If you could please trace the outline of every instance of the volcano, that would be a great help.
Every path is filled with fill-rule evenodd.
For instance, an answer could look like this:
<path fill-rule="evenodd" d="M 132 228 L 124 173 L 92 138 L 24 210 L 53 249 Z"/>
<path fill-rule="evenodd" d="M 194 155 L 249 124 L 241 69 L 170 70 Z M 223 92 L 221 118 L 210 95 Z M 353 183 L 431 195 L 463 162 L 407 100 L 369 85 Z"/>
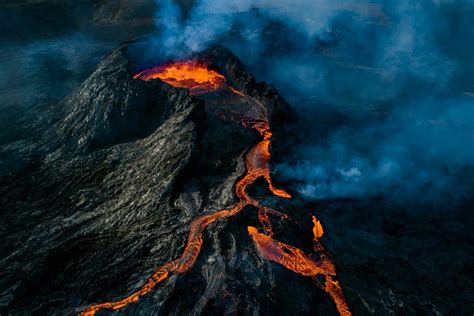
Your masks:
<path fill-rule="evenodd" d="M 84 310 L 80 315 L 94 315 L 98 310 L 105 309 L 117 310 L 136 302 L 143 296 L 148 294 L 159 283 L 163 282 L 173 273 L 185 273 L 195 264 L 203 245 L 203 231 L 211 224 L 216 221 L 235 216 L 247 206 L 252 206 L 258 210 L 258 217 L 264 233 L 260 233 L 254 226 L 248 226 L 248 232 L 253 239 L 261 257 L 276 262 L 297 273 L 315 278 L 320 276 L 324 278 L 323 284 L 318 283 L 333 298 L 340 315 L 351 315 L 348 308 L 336 277 L 335 267 L 318 241 L 322 234 L 321 224 L 313 216 L 315 251 L 322 256 L 318 260 L 307 256 L 299 249 L 289 246 L 274 240 L 270 214 L 285 219 L 289 219 L 287 215 L 274 210 L 262 204 L 259 199 L 252 198 L 247 193 L 247 188 L 260 178 L 265 179 L 269 189 L 273 195 L 283 198 L 291 198 L 290 194 L 283 190 L 275 188 L 272 183 L 269 166 L 270 154 L 269 147 L 272 136 L 268 114 L 268 108 L 257 93 L 252 95 L 248 91 L 242 92 L 226 84 L 226 78 L 216 71 L 209 68 L 212 66 L 200 61 L 192 60 L 190 61 L 180 61 L 159 66 L 139 73 L 133 78 L 147 81 L 160 79 L 174 87 L 189 89 L 190 95 L 207 94 L 204 98 L 210 106 L 219 108 L 220 104 L 230 100 L 229 96 L 215 96 L 221 90 L 228 89 L 238 97 L 232 100 L 234 123 L 241 123 L 245 128 L 254 129 L 260 134 L 261 140 L 245 154 L 245 172 L 235 184 L 234 191 L 238 200 L 233 207 L 212 212 L 204 212 L 191 221 L 185 248 L 179 258 L 168 262 L 161 266 L 145 283 L 140 289 L 120 300 L 92 305 Z M 208 113 L 216 113 L 209 108 Z M 231 111 L 222 108 L 222 112 Z"/>
<path fill-rule="evenodd" d="M 36 127 L 40 154 L 25 167 L 25 176 L 3 187 L 20 200 L 20 195 L 36 202 L 28 204 L 12 203 L 8 206 L 25 216 L 38 215 L 17 228 L 26 243 L 2 263 L 5 283 L 9 284 L 8 310 L 14 313 L 25 311 L 51 314 L 74 313 L 86 316 L 120 309 L 127 313 L 201 314 L 266 313 L 273 312 L 292 313 L 296 309 L 306 315 L 316 310 L 337 314 L 351 315 L 332 258 L 322 245 L 324 226 L 272 178 L 271 165 L 273 156 L 285 150 L 286 125 L 292 118 L 292 109 L 273 87 L 255 81 L 233 54 L 221 47 L 213 47 L 186 60 L 170 61 L 133 73 L 128 50 L 136 42 L 128 42 L 108 54 L 75 94 L 52 106 Z M 14 278 L 19 269 L 29 277 L 20 280 Z M 24 262 L 21 267 L 9 266 L 8 262 Z"/>

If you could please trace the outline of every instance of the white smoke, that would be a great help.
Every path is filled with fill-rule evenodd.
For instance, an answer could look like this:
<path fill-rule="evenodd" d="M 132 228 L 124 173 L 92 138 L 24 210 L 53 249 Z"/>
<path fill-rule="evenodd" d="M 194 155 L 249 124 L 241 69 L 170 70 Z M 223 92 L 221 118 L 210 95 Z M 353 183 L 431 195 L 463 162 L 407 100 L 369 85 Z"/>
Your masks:
<path fill-rule="evenodd" d="M 465 40 L 464 32 L 474 35 L 469 26 L 474 14 L 474 4 L 467 1 L 346 1 L 342 2 L 303 0 L 289 2 L 282 0 L 197 0 L 185 16 L 177 3 L 170 0 L 158 1 L 159 10 L 156 15 L 157 36 L 152 46 L 159 54 L 172 58 L 202 50 L 214 43 L 223 44 L 232 50 L 258 79 L 274 84 L 293 106 L 309 123 L 299 127 L 302 135 L 300 147 L 295 150 L 290 160 L 277 167 L 283 177 L 296 183 L 296 189 L 309 198 L 324 198 L 385 196 L 399 203 L 441 204 L 444 200 L 454 204 L 472 195 L 472 180 L 464 175 L 473 173 L 474 105 L 474 77 L 469 69 L 474 69 L 474 43 Z M 349 123 L 327 125 L 331 130 L 322 138 L 317 131 L 319 119 L 316 113 L 339 112 Z"/>

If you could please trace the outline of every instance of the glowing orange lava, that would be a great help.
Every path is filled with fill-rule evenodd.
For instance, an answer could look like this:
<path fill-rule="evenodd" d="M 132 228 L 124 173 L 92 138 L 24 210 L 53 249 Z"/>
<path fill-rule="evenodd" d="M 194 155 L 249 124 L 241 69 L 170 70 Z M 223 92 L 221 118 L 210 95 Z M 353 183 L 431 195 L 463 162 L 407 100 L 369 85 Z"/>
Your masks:
<path fill-rule="evenodd" d="M 272 238 L 273 234 L 269 214 L 286 219 L 287 215 L 262 205 L 247 194 L 247 187 L 260 178 L 265 179 L 271 192 L 275 195 L 284 198 L 291 198 L 290 194 L 283 190 L 274 187 L 271 180 L 269 166 L 270 155 L 269 146 L 272 135 L 266 113 L 263 118 L 242 118 L 242 123 L 245 127 L 257 130 L 263 139 L 254 146 L 245 156 L 246 173 L 235 183 L 235 193 L 238 199 L 237 204 L 230 208 L 199 216 L 191 222 L 186 245 L 181 257 L 167 263 L 160 267 L 139 290 L 120 300 L 92 305 L 83 310 L 80 315 L 91 316 L 101 309 L 117 310 L 137 301 L 140 297 L 147 294 L 159 283 L 174 273 L 184 273 L 194 265 L 200 252 L 203 242 L 203 232 L 207 226 L 217 220 L 233 216 L 239 212 L 247 205 L 252 205 L 258 209 L 258 217 L 265 233 L 260 233 L 255 227 L 249 226 L 248 230 L 256 245 L 257 249 L 262 257 L 278 263 L 291 270 L 302 275 L 311 277 L 324 276 L 325 282 L 321 286 L 331 297 L 341 315 L 351 315 L 344 298 L 340 285 L 336 279 L 335 265 L 329 258 L 318 240 L 323 234 L 323 228 L 319 221 L 313 216 L 315 250 L 321 256 L 318 261 L 305 254 L 302 250 L 282 243 Z M 216 72 L 208 69 L 195 61 L 183 61 L 156 67 L 148 71 L 144 71 L 136 75 L 136 79 L 148 80 L 159 78 L 172 85 L 187 88 L 191 91 L 210 92 L 218 90 L 225 82 L 225 78 Z M 230 88 L 234 93 L 244 98 L 249 98 L 243 92 Z"/>
<path fill-rule="evenodd" d="M 134 76 L 134 79 L 139 79 L 147 81 L 154 79 L 159 79 L 175 87 L 188 89 L 191 95 L 196 95 L 209 92 L 226 89 L 236 94 L 243 96 L 241 92 L 231 87 L 226 85 L 226 78 L 215 70 L 209 69 L 208 65 L 202 62 L 195 60 L 187 60 L 183 61 L 176 61 L 144 70 Z"/>
<path fill-rule="evenodd" d="M 323 290 L 327 292 L 333 300 L 340 315 L 347 316 L 351 314 L 347 305 L 341 288 L 338 281 L 335 279 L 336 275 L 335 265 L 329 258 L 325 252 L 324 248 L 317 242 L 323 233 L 322 226 L 319 221 L 313 215 L 313 221 L 314 225 L 313 229 L 315 245 L 314 249 L 319 255 L 319 260 L 307 255 L 300 249 L 275 240 L 268 234 L 259 233 L 256 227 L 250 226 L 248 228 L 249 235 L 252 237 L 261 256 L 268 260 L 276 262 L 288 269 L 305 276 L 313 277 L 317 283 L 321 286 Z M 315 278 L 322 275 L 325 279 L 323 284 Z"/>
<path fill-rule="evenodd" d="M 314 216 L 312 216 L 313 226 L 313 232 L 314 240 L 316 241 L 323 236 L 324 232 L 322 225 L 318 219 Z"/>

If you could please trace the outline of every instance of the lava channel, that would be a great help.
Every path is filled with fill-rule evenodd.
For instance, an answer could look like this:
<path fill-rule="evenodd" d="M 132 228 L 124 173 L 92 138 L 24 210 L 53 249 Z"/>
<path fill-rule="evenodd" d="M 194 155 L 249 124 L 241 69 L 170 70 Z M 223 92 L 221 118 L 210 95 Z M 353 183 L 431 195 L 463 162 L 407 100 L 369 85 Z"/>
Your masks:
<path fill-rule="evenodd" d="M 272 227 L 269 214 L 288 219 L 287 215 L 262 205 L 258 200 L 254 199 L 247 194 L 247 187 L 261 177 L 266 181 L 271 192 L 277 196 L 288 199 L 292 196 L 286 191 L 274 187 L 271 180 L 269 166 L 270 155 L 269 146 L 272 135 L 270 128 L 266 111 L 262 115 L 256 118 L 242 118 L 242 126 L 258 131 L 262 138 L 245 156 L 246 173 L 236 182 L 234 189 L 238 201 L 232 208 L 220 210 L 212 213 L 199 216 L 191 222 L 186 245 L 181 257 L 164 264 L 150 277 L 140 289 L 119 300 L 91 305 L 81 311 L 78 315 L 91 316 L 101 309 L 118 310 L 132 303 L 137 302 L 139 298 L 149 293 L 156 285 L 175 273 L 180 274 L 185 273 L 195 264 L 203 243 L 203 232 L 208 225 L 218 220 L 233 216 L 240 212 L 245 206 L 252 205 L 258 209 L 258 217 L 264 233 L 259 232 L 257 228 L 249 226 L 248 231 L 253 240 L 260 255 L 266 259 L 280 264 L 286 268 L 302 275 L 312 277 L 331 297 L 341 315 L 351 315 L 336 277 L 335 266 L 319 242 L 319 238 L 323 236 L 323 228 L 319 221 L 313 216 L 315 250 L 320 256 L 319 260 L 313 259 L 298 248 L 285 244 L 273 239 Z M 194 60 L 167 63 L 138 73 L 134 78 L 147 81 L 158 78 L 175 87 L 189 89 L 190 94 L 194 95 L 226 89 L 245 99 L 249 97 L 244 93 L 226 85 L 226 77 L 214 70 L 209 69 L 207 65 Z M 319 281 L 318 276 L 322 276 L 324 280 L 323 284 Z"/>

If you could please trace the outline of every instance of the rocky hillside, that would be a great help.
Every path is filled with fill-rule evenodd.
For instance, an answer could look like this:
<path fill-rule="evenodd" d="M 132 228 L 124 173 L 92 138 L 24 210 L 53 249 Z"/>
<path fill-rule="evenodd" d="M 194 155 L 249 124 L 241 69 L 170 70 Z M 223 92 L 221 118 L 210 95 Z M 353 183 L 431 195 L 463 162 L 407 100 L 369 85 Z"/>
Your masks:
<path fill-rule="evenodd" d="M 1 307 L 9 313 L 62 313 L 76 311 L 88 304 L 119 298 L 140 287 L 159 265 L 179 256 L 183 248 L 190 221 L 201 213 L 223 209 L 235 203 L 234 183 L 244 172 L 243 155 L 257 142 L 258 134 L 233 121 L 222 119 L 207 110 L 202 100 L 188 95 L 187 90 L 174 88 L 158 80 L 148 82 L 132 79 L 127 52 L 130 43 L 123 45 L 104 58 L 96 70 L 73 95 L 54 105 L 35 127 L 38 140 L 27 161 L 2 177 L 1 203 L 9 210 L 2 228 L 4 241 L 1 252 L 9 254 L 1 261 Z M 161 312 L 168 314 L 222 312 L 231 312 L 237 308 L 252 313 L 272 310 L 283 301 L 282 309 L 289 313 L 296 306 L 304 313 L 313 310 L 316 296 L 323 309 L 334 310 L 329 298 L 322 299 L 316 287 L 303 277 L 294 286 L 314 289 L 301 291 L 302 295 L 291 294 L 293 287 L 277 286 L 282 280 L 275 276 L 271 264 L 260 259 L 245 228 L 257 220 L 256 212 L 249 207 L 239 216 L 212 224 L 205 232 L 205 243 L 197 263 L 187 274 L 172 277 L 159 286 L 158 290 L 124 310 L 130 314 Z M 230 52 L 216 46 L 203 54 L 237 87 L 266 106 L 277 140 L 283 140 L 283 125 L 290 112 L 288 104 L 271 88 L 262 83 L 258 84 Z M 256 184 L 254 194 L 265 196 L 264 185 Z M 272 143 L 275 151 L 285 144 Z M 275 197 L 266 202 L 276 204 Z M 288 276 L 293 273 L 281 271 Z"/>

